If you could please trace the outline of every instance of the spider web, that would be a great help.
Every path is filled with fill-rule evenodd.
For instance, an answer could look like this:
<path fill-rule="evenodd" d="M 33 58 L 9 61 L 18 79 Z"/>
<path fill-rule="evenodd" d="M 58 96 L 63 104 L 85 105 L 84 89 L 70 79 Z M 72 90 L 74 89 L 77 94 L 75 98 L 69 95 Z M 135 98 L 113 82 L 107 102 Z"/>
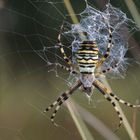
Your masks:
<path fill-rule="evenodd" d="M 2 4 L 0 15 L 1 21 L 0 25 L 1 45 L 0 52 L 1 74 L 1 106 L 0 110 L 1 114 L 0 125 L 1 123 L 0 132 L 0 139 L 17 140 L 21 140 L 32 139 L 37 140 L 41 138 L 54 139 L 59 136 L 58 128 L 51 127 L 52 132 L 50 134 L 50 125 L 46 125 L 46 120 L 49 124 L 50 118 L 49 120 L 50 113 L 44 115 L 42 112 L 51 102 L 55 100 L 57 96 L 75 81 L 75 77 L 71 76 L 69 73 L 62 70 L 54 65 L 56 62 L 66 66 L 59 49 L 56 45 L 58 36 L 63 19 L 64 21 L 64 30 L 62 36 L 62 41 L 65 47 L 64 48 L 69 57 L 76 63 L 75 58 L 75 53 L 78 48 L 78 43 L 82 41 L 78 32 L 86 32 L 86 37 L 90 40 L 97 38 L 97 42 L 100 48 L 100 52 L 104 53 L 106 49 L 108 36 L 107 26 L 110 25 L 113 30 L 113 41 L 115 48 L 111 50 L 110 58 L 101 66 L 105 69 L 117 60 L 120 64 L 112 73 L 108 73 L 111 78 L 113 76 L 122 77 L 126 70 L 126 60 L 125 56 L 128 49 L 128 38 L 138 29 L 132 20 L 128 19 L 124 13 L 119 9 L 117 9 L 108 4 L 104 11 L 95 10 L 90 3 L 83 0 L 76 2 L 75 7 L 81 4 L 80 9 L 74 9 L 77 16 L 80 22 L 79 24 L 72 24 L 71 17 L 68 13 L 62 0 L 26 0 L 22 1 L 14 0 Z M 62 109 L 64 112 L 58 120 L 66 130 L 61 129 L 62 133 L 66 133 L 61 136 L 65 139 L 71 139 L 70 136 L 75 136 L 75 138 L 80 139 L 76 132 L 74 134 L 70 132 L 71 128 L 67 129 L 62 120 L 65 122 L 65 117 L 68 113 L 67 109 Z M 96 111 L 96 104 L 105 100 L 95 98 L 93 105 L 90 105 L 84 100 L 85 96 L 74 95 L 76 99 L 80 100 L 80 104 L 92 111 L 94 106 Z M 137 81 L 134 85 L 135 87 L 138 80 L 134 74 L 132 77 Z M 129 33 L 123 36 L 126 31 Z M 111 18 L 118 19 L 112 21 Z"/>

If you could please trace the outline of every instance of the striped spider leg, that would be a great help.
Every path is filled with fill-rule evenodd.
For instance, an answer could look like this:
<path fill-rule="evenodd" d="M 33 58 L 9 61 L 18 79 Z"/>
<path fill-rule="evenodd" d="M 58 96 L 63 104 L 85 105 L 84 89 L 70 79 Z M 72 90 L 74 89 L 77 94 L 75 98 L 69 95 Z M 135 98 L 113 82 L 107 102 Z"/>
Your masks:
<path fill-rule="evenodd" d="M 69 66 L 70 67 L 67 67 L 57 63 L 55 64 L 57 65 L 63 69 L 64 69 L 72 73 L 73 74 L 77 74 L 79 73 L 75 70 L 74 70 L 71 59 L 68 58 L 65 52 L 63 47 L 65 46 L 61 43 L 61 35 L 63 30 L 64 22 L 63 22 L 60 28 L 60 30 L 57 40 L 57 45 L 60 49 L 60 51 L 63 56 L 63 58 L 65 61 Z"/>
<path fill-rule="evenodd" d="M 111 105 L 112 104 L 114 108 L 117 113 L 120 120 L 118 127 L 116 130 L 118 130 L 118 129 L 121 125 L 123 123 L 123 119 L 117 106 L 116 107 L 116 103 L 111 99 L 113 98 L 117 101 L 129 107 L 135 108 L 139 108 L 140 106 L 140 105 L 134 105 L 119 98 L 119 97 L 112 93 L 112 91 L 104 85 L 104 84 L 97 80 L 96 79 L 93 83 L 93 84 L 103 95 L 110 103 L 111 101 Z"/>
<path fill-rule="evenodd" d="M 78 74 L 78 72 L 71 67 L 70 68 L 59 63 L 54 63 L 54 65 L 58 66 L 62 69 L 67 71 L 73 74 Z"/>
<path fill-rule="evenodd" d="M 102 66 L 102 64 L 108 57 L 110 52 L 110 48 L 111 49 L 113 45 L 112 44 L 112 30 L 110 26 L 108 24 L 108 29 L 109 35 L 108 42 L 107 49 L 105 53 L 106 54 L 102 54 L 102 58 L 98 61 L 97 67 L 99 67 L 101 64 Z"/>
<path fill-rule="evenodd" d="M 105 74 L 110 71 L 111 71 L 116 68 L 118 67 L 119 63 L 120 62 L 117 62 L 113 65 L 112 65 L 109 67 L 105 69 L 101 69 L 95 73 L 96 78 L 97 77 L 103 74 Z"/>
<path fill-rule="evenodd" d="M 63 22 L 60 28 L 60 30 L 57 40 L 57 44 L 60 49 L 60 51 L 63 56 L 63 57 L 67 64 L 71 66 L 72 65 L 72 61 L 68 58 L 64 50 L 63 45 L 61 42 L 61 35 L 63 30 L 63 26 L 64 24 Z"/>
<path fill-rule="evenodd" d="M 106 59 L 108 58 L 110 51 L 111 48 L 113 47 L 112 42 L 112 30 L 110 26 L 108 24 L 108 31 L 109 35 L 107 49 L 105 53 L 105 55 L 104 53 L 99 61 L 98 60 L 97 68 L 101 66 Z M 100 72 L 98 72 L 94 75 L 98 76 L 99 76 L 99 75 L 104 73 L 104 74 L 110 71 L 118 66 L 119 62 L 116 62 L 115 64 L 103 70 L 100 70 Z"/>
<path fill-rule="evenodd" d="M 46 112 L 50 110 L 55 106 L 56 106 L 56 107 L 51 117 L 51 121 L 55 126 L 56 124 L 54 121 L 54 117 L 55 117 L 57 112 L 60 108 L 63 103 L 68 99 L 71 94 L 72 96 L 72 94 L 76 89 L 80 87 L 82 83 L 81 82 L 80 80 L 78 81 L 71 87 L 70 88 L 70 89 L 64 92 L 59 96 L 57 100 L 52 103 L 48 108 L 46 108 L 44 112 Z"/>

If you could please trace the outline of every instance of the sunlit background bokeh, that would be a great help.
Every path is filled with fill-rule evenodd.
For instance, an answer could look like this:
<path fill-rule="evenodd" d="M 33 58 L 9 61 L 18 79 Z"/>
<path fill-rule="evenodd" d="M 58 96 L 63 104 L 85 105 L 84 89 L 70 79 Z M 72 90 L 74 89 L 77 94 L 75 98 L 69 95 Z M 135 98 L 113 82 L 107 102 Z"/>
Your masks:
<path fill-rule="evenodd" d="M 60 126 L 60 127 L 53 126 L 50 121 L 51 111 L 45 114 L 42 113 L 45 108 L 50 104 L 64 91 L 68 88 L 67 83 L 68 77 L 68 73 L 59 69 L 56 71 L 60 74 L 58 78 L 52 68 L 52 72 L 48 72 L 51 68 L 48 68 L 46 62 L 33 50 L 42 49 L 44 44 L 47 48 L 53 41 L 55 45 L 61 22 L 62 24 L 63 17 L 61 13 L 64 15 L 68 14 L 65 6 L 63 0 L 53 0 L 51 4 L 42 0 L 14 0 L 8 1 L 0 0 L 0 140 L 55 140 L 59 139 L 64 140 L 81 140 L 82 138 L 66 106 L 63 106 L 57 115 L 55 119 Z M 120 97 L 135 104 L 140 102 L 140 68 L 139 64 L 140 60 L 140 45 L 139 38 L 140 34 L 139 31 L 129 38 L 129 45 L 130 49 L 127 54 L 130 58 L 133 58 L 127 72 L 125 79 L 108 79 L 109 84 L 113 91 Z M 113 134 L 119 122 L 119 120 L 115 112 L 110 103 L 107 102 L 97 90 L 95 90 L 90 105 L 87 98 L 82 92 L 78 91 L 72 96 L 76 103 L 97 118 L 108 127 Z M 139 129 L 140 131 L 140 113 L 139 109 L 134 109 L 121 105 L 122 108 L 137 138 L 140 139 Z M 119 8 L 126 13 L 129 18 L 135 18 L 136 15 L 132 15 L 133 11 L 129 9 L 127 4 L 125 0 L 112 1 L 110 3 L 114 6 Z M 87 129 L 93 137 L 89 139 L 103 140 L 106 139 L 102 134 L 102 132 L 98 132 L 93 126 L 86 123 Z M 85 5 L 84 0 L 70 0 L 75 13 L 78 13 L 82 11 Z M 123 125 L 115 134 L 117 139 L 126 140 L 131 139 Z M 90 0 L 89 2 L 95 7 L 99 9 L 103 9 L 108 0 Z M 133 9 L 139 13 L 140 2 L 137 0 L 134 3 L 137 9 Z M 50 59 L 54 59 L 52 55 L 50 55 Z M 55 20 L 56 17 L 59 20 Z M 69 20 L 69 22 L 73 22 Z"/>

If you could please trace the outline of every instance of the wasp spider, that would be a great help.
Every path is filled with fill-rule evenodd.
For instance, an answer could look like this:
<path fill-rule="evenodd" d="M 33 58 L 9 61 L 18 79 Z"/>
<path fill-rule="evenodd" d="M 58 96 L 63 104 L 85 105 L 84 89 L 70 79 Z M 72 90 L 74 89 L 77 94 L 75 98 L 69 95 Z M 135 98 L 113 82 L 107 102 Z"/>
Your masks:
<path fill-rule="evenodd" d="M 66 91 L 61 94 L 56 101 L 55 101 L 47 108 L 46 108 L 44 112 L 46 112 L 53 108 L 55 105 L 56 107 L 51 117 L 51 122 L 55 125 L 54 118 L 57 112 L 60 108 L 63 103 L 74 93 L 74 91 L 80 87 L 88 96 L 93 91 L 91 90 L 93 86 L 97 88 L 110 103 L 111 101 L 111 103 L 119 117 L 120 121 L 118 127 L 118 129 L 121 125 L 123 121 L 123 119 L 118 108 L 117 109 L 116 103 L 111 99 L 113 98 L 117 101 L 130 107 L 137 108 L 135 107 L 140 107 L 140 105 L 134 105 L 121 99 L 117 96 L 108 88 L 101 82 L 98 79 L 97 81 L 97 76 L 95 72 L 96 69 L 108 58 L 110 51 L 111 47 L 113 46 L 112 43 L 112 30 L 109 26 L 108 28 L 108 32 L 109 36 L 108 39 L 108 43 L 107 48 L 105 54 L 104 53 L 100 59 L 99 56 L 99 52 L 98 47 L 96 41 L 84 41 L 79 44 L 79 48 L 77 51 L 76 60 L 77 58 L 77 63 L 79 68 L 79 72 L 73 70 L 73 66 L 72 62 L 67 56 L 63 48 L 63 44 L 61 42 L 61 36 L 63 28 L 63 24 L 62 24 L 59 35 L 58 36 L 58 44 L 57 44 L 60 49 L 60 51 L 62 54 L 64 59 L 69 66 L 69 67 L 62 66 L 61 64 L 55 64 L 58 65 L 62 68 L 70 72 L 74 72 L 72 73 L 77 74 L 79 73 L 79 80 L 69 88 L 70 89 Z M 105 73 L 109 71 L 118 66 L 118 63 L 115 64 L 115 65 L 106 69 L 101 71 L 99 74 L 101 73 Z"/>

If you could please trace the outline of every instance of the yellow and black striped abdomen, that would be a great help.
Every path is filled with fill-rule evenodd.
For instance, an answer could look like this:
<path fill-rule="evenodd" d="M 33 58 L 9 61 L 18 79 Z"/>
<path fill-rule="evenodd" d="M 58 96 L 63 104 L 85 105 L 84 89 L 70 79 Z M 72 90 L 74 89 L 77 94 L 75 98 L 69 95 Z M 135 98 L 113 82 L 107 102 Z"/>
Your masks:
<path fill-rule="evenodd" d="M 97 45 L 95 41 L 83 41 L 80 45 L 78 50 L 77 53 L 77 60 L 79 67 L 80 72 L 84 74 L 89 74 L 93 73 L 98 62 L 98 53 L 99 53 Z"/>

